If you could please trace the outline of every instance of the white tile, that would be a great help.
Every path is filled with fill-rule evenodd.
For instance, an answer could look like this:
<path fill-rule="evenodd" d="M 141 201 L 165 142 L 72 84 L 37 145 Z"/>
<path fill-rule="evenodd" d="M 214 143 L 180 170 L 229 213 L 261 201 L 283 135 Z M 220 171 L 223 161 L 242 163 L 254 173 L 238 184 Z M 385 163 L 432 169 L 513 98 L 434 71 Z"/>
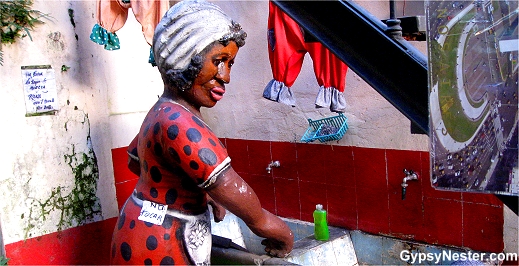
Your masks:
<path fill-rule="evenodd" d="M 353 244 L 349 235 L 346 235 L 332 242 L 334 253 L 335 251 L 335 256 L 337 260 L 337 265 L 351 266 L 359 264 L 358 263 L 356 255 L 353 245 Z"/>
<path fill-rule="evenodd" d="M 318 246 L 312 249 L 315 255 L 314 256 L 314 260 L 317 264 L 314 265 L 339 265 L 335 256 L 335 253 L 332 245 L 333 241 L 332 242 L 328 242 Z"/>
<path fill-rule="evenodd" d="M 301 265 L 309 266 L 314 265 L 321 265 L 316 263 L 316 255 L 314 251 L 310 250 L 307 251 L 309 252 L 302 253 L 295 257 L 291 257 L 287 258 L 287 261 Z"/>

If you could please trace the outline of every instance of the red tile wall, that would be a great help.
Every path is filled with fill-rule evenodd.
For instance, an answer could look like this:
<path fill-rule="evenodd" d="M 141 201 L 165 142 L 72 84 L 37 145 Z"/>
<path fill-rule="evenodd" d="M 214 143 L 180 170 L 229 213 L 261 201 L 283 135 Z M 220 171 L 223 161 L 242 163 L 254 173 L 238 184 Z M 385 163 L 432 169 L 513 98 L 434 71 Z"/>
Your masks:
<path fill-rule="evenodd" d="M 445 191 L 436 190 L 431 185 L 429 174 L 429 152 L 338 146 L 328 144 L 275 142 L 237 139 L 222 139 L 232 160 L 231 165 L 256 192 L 264 208 L 279 216 L 313 222 L 312 214 L 316 204 L 322 204 L 328 212 L 329 225 L 365 232 L 438 245 L 465 247 L 478 251 L 499 252 L 503 251 L 503 204 L 494 195 L 488 194 Z M 114 171 L 119 207 L 123 204 L 125 199 L 129 196 L 137 180 L 136 176 L 127 169 L 127 159 L 126 148 L 113 149 Z M 404 176 L 403 169 L 414 170 L 419 176 L 418 180 L 409 181 L 405 200 L 402 200 L 401 184 Z M 272 169 L 270 175 L 266 170 L 267 165 L 274 160 L 280 161 L 281 167 Z"/>
<path fill-rule="evenodd" d="M 502 252 L 504 247 L 503 238 L 503 204 L 492 194 L 473 193 L 435 190 L 431 185 L 429 171 L 429 152 L 340 146 L 315 143 L 295 143 L 232 139 L 223 139 L 232 160 L 231 164 L 242 177 L 256 191 L 264 208 L 280 216 L 313 222 L 312 214 L 316 204 L 322 204 L 328 210 L 329 225 L 432 244 L 470 248 L 477 251 Z M 402 200 L 401 184 L 404 176 L 403 169 L 414 170 L 419 176 L 418 180 L 409 181 L 405 200 Z M 266 170 L 267 165 L 274 160 L 280 161 L 281 167 L 272 169 L 269 175 Z"/>
<path fill-rule="evenodd" d="M 128 160 L 127 147 L 118 148 L 112 149 L 112 158 L 116 191 L 116 196 L 119 210 L 124 204 L 126 200 L 132 193 L 138 180 L 139 176 L 131 172 L 128 167 Z"/>
<path fill-rule="evenodd" d="M 110 246 L 112 235 L 117 219 L 117 217 L 101 221 L 92 223 L 37 237 L 5 245 L 6 258 L 9 258 L 8 265 L 108 265 L 110 262 Z"/>

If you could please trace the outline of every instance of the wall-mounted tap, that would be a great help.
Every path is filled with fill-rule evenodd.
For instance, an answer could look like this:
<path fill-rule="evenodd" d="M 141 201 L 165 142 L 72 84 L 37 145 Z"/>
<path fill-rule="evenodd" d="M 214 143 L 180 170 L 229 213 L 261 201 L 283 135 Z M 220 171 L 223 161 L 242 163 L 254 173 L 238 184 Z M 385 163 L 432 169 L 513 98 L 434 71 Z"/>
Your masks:
<path fill-rule="evenodd" d="M 418 175 L 412 170 L 410 170 L 404 169 L 403 172 L 404 172 L 406 176 L 403 179 L 403 181 L 401 185 L 402 187 L 402 199 L 403 201 L 406 197 L 406 193 L 407 185 L 408 187 L 407 181 L 413 180 L 417 180 L 418 179 Z"/>
<path fill-rule="evenodd" d="M 272 168 L 277 167 L 275 168 L 280 167 L 280 162 L 278 161 L 271 161 L 273 162 L 269 163 L 266 169 L 267 173 L 269 173 L 270 175 Z"/>

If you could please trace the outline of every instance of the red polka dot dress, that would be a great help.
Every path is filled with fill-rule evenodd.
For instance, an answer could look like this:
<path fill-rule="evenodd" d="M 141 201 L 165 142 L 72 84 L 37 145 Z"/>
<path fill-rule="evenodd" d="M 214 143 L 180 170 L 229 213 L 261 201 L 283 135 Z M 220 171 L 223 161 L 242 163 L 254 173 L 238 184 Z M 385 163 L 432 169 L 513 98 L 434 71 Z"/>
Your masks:
<path fill-rule="evenodd" d="M 161 98 L 146 116 L 138 136 L 129 148 L 130 157 L 138 158 L 140 166 L 140 177 L 133 194 L 126 202 L 122 209 L 113 235 L 111 259 L 111 264 L 170 265 L 210 265 L 211 237 L 210 220 L 204 188 L 212 184 L 220 173 L 230 165 L 230 160 L 224 146 L 205 123 L 181 105 Z M 167 205 L 167 210 L 164 215 L 160 214 L 150 215 L 142 205 L 158 204 Z M 161 218 L 153 221 L 146 220 L 145 215 Z"/>

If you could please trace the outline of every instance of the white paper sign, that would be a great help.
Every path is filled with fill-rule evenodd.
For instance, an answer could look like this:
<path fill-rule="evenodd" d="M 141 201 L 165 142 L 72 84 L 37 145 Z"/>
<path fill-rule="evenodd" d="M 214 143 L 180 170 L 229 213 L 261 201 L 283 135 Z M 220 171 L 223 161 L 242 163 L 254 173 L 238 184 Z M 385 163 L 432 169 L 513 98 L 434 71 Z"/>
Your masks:
<path fill-rule="evenodd" d="M 139 216 L 138 219 L 139 220 L 151 223 L 158 225 L 162 225 L 163 222 L 167 211 L 168 206 L 166 205 L 156 203 L 144 200 L 143 201 L 143 205 Z"/>
<path fill-rule="evenodd" d="M 50 66 L 46 65 L 47 66 L 21 66 L 22 78 L 25 96 L 26 110 L 27 115 L 50 112 L 53 111 L 58 110 L 57 96 L 55 74 L 54 70 Z"/>

